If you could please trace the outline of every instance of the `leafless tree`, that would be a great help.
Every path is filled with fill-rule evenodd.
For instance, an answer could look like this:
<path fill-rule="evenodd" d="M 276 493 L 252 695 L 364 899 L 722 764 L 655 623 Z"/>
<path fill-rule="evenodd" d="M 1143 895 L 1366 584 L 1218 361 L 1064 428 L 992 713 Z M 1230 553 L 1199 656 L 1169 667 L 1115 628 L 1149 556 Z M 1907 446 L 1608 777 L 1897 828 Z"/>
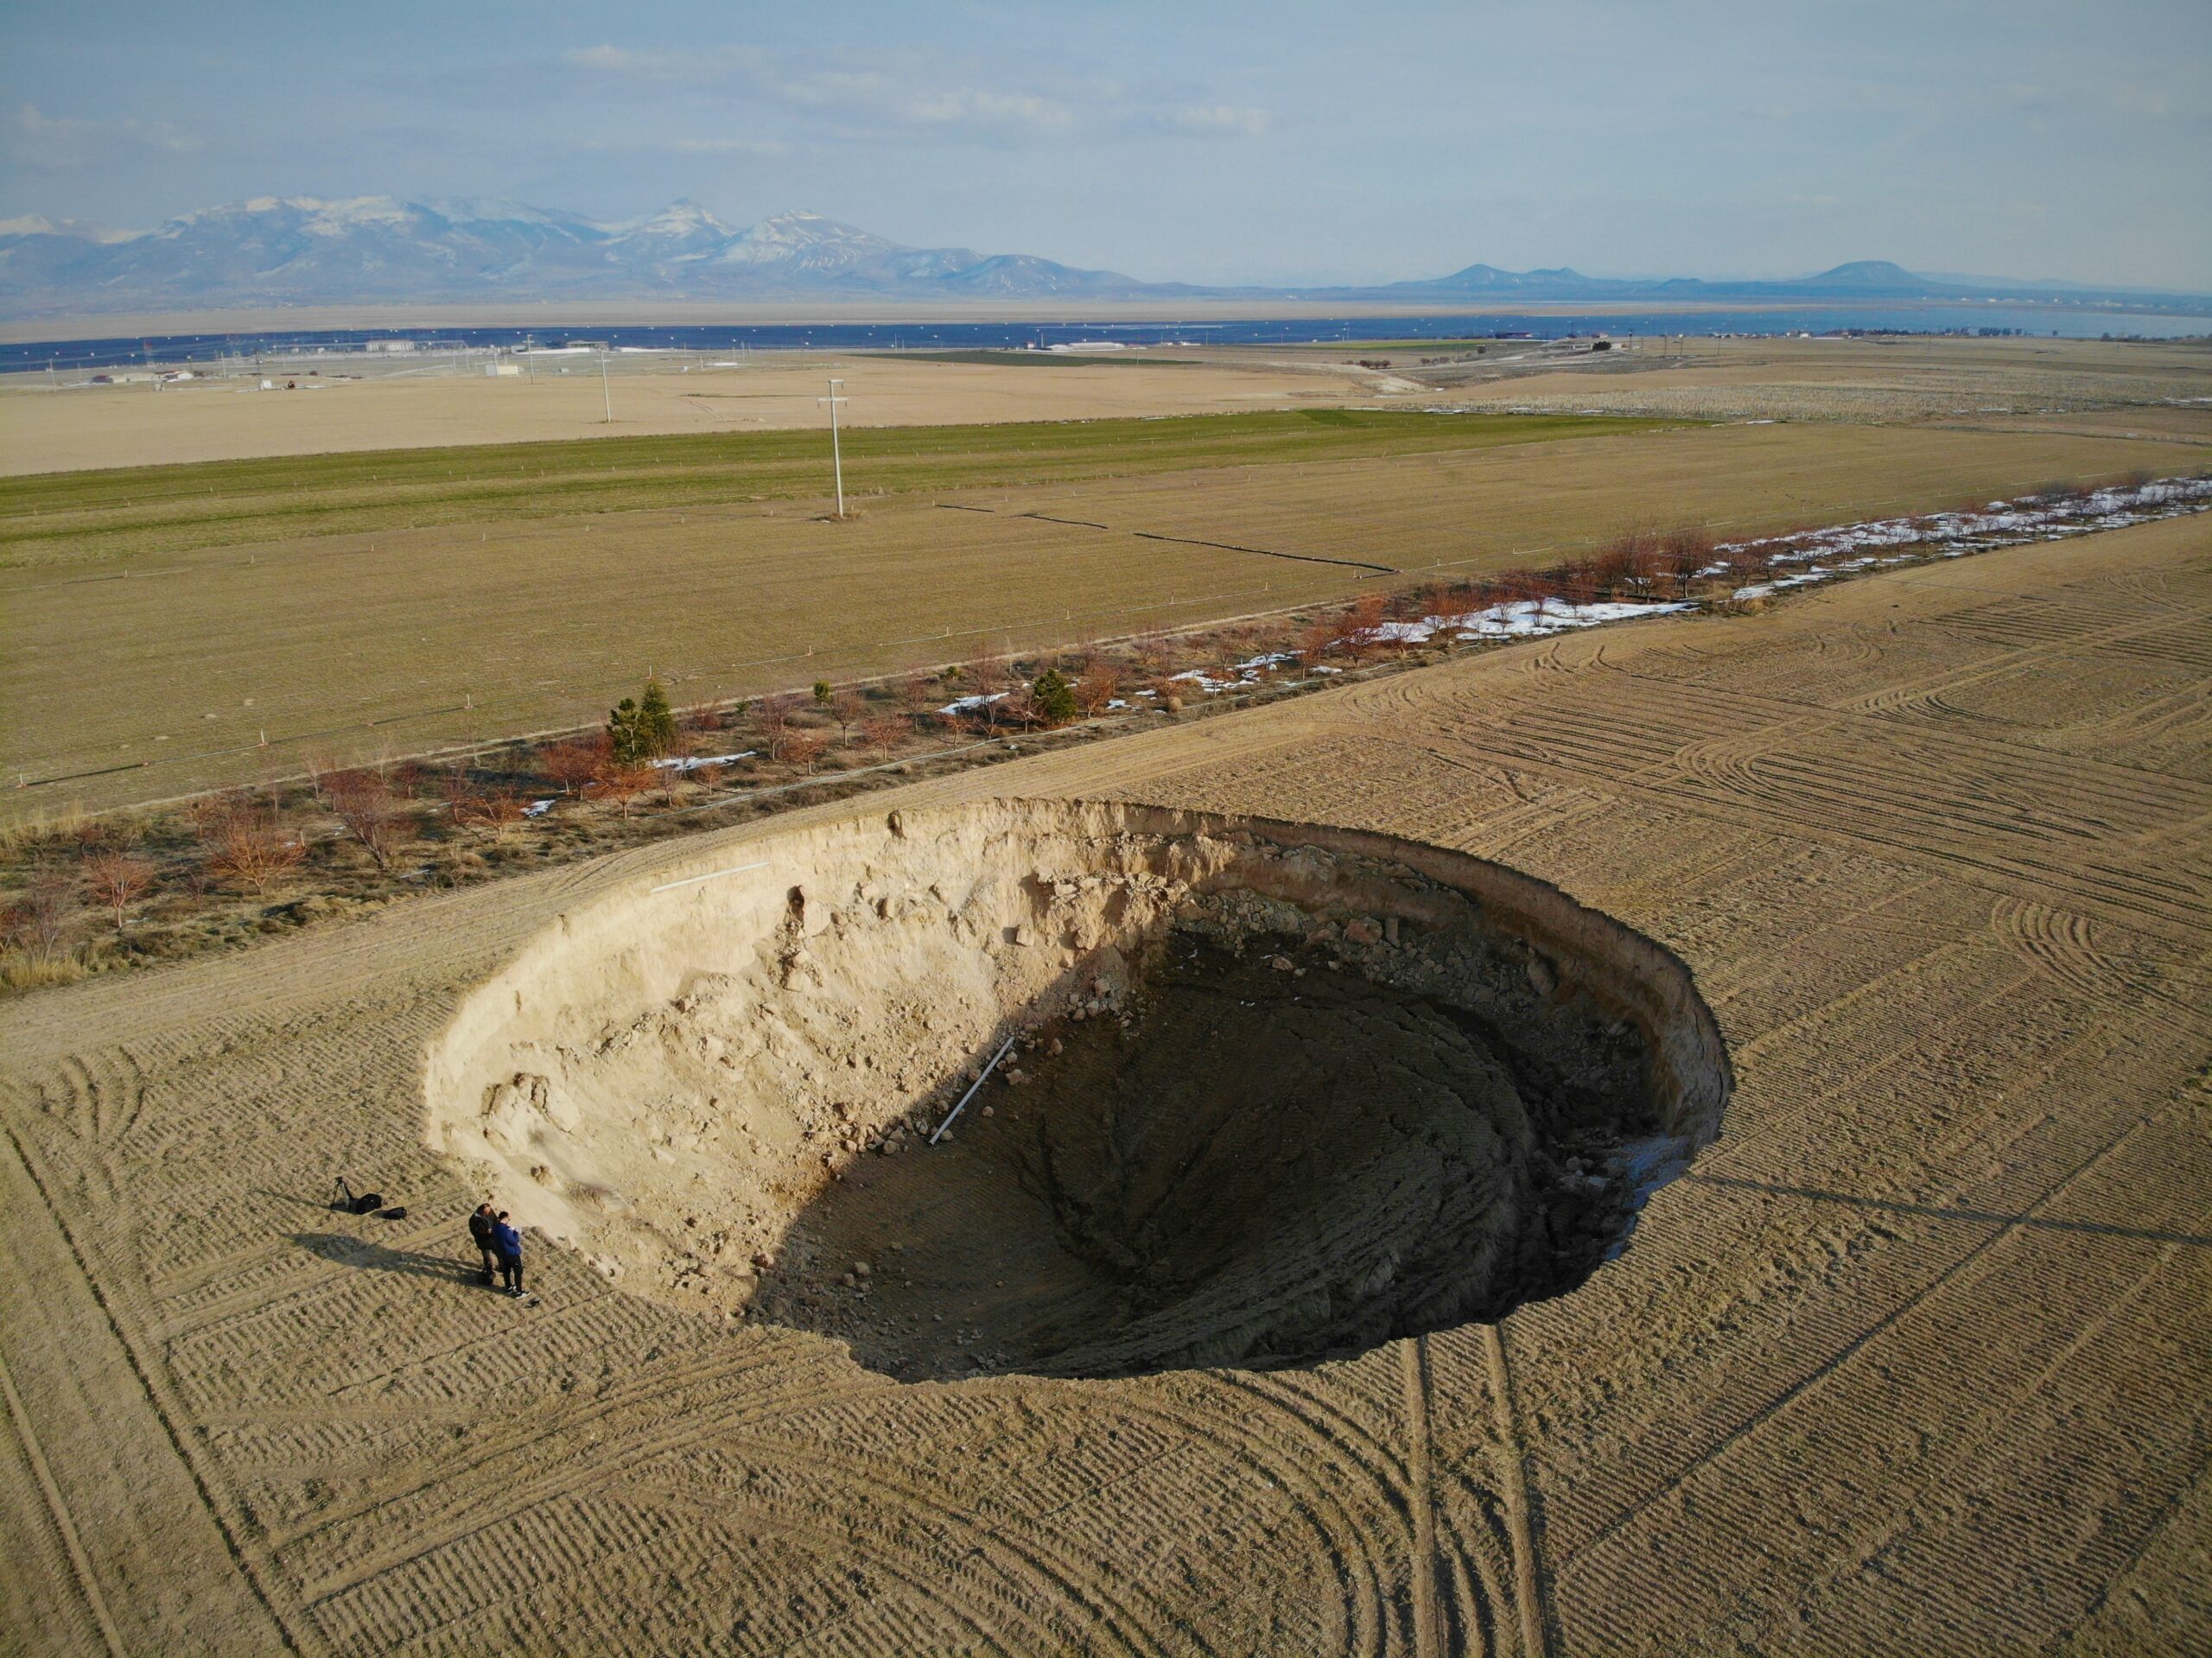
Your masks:
<path fill-rule="evenodd" d="M 881 761 L 887 761 L 893 750 L 904 741 L 912 728 L 912 721 L 903 714 L 885 709 L 870 712 L 862 721 L 861 728 L 864 745 Z"/>
<path fill-rule="evenodd" d="M 302 861 L 306 851 L 302 835 L 285 827 L 274 811 L 243 809 L 230 815 L 216 835 L 208 860 L 209 869 L 218 875 L 235 880 L 264 897 L 284 874 Z"/>
<path fill-rule="evenodd" d="M 1096 717 L 1106 712 L 1109 705 L 1118 696 L 1119 683 L 1116 674 L 1102 657 L 1077 680 L 1075 689 L 1078 703 L 1086 717 Z"/>
<path fill-rule="evenodd" d="M 606 762 L 610 744 L 603 731 L 594 740 L 575 740 L 550 746 L 538 753 L 535 770 L 550 783 L 558 785 L 563 797 L 592 782 Z"/>
<path fill-rule="evenodd" d="M 910 715 L 934 710 L 942 699 L 942 683 L 937 675 L 924 670 L 917 670 L 908 675 L 899 687 L 899 696 L 901 706 Z"/>
<path fill-rule="evenodd" d="M 838 744 L 842 746 L 849 743 L 850 729 L 866 716 L 867 704 L 855 691 L 848 689 L 834 693 L 827 708 L 838 730 Z"/>
<path fill-rule="evenodd" d="M 301 760 L 304 782 L 311 796 L 318 805 L 327 808 L 328 804 L 327 779 L 336 768 L 334 762 L 326 752 L 316 750 L 303 754 Z"/>
<path fill-rule="evenodd" d="M 657 769 L 648 765 L 623 765 L 611 760 L 601 768 L 592 785 L 593 793 L 616 804 L 626 821 L 631 817 L 635 800 L 658 783 Z"/>
<path fill-rule="evenodd" d="M 365 849 L 379 872 L 389 873 L 395 855 L 413 838 L 413 825 L 389 779 L 379 771 L 356 769 L 334 774 L 327 783 L 333 813 L 345 835 Z"/>
<path fill-rule="evenodd" d="M 1310 668 L 1321 663 L 1325 656 L 1340 644 L 1344 631 L 1339 617 L 1324 613 L 1308 623 L 1301 633 L 1298 652 L 1304 663 Z"/>
<path fill-rule="evenodd" d="M 0 937 L 10 947 L 22 950 L 42 963 L 59 955 L 73 924 L 77 908 L 78 882 L 73 874 L 63 869 L 50 867 L 37 871 L 23 894 L 0 913 Z"/>
<path fill-rule="evenodd" d="M 84 861 L 83 872 L 88 888 L 97 901 L 111 910 L 118 933 L 124 929 L 127 908 L 151 888 L 156 875 L 152 864 L 124 850 L 111 849 L 99 852 Z"/>
<path fill-rule="evenodd" d="M 504 842 L 523 818 L 524 803 L 515 791 L 501 785 L 472 792 L 467 799 L 455 806 L 456 823 L 484 830 L 496 842 Z"/>
<path fill-rule="evenodd" d="M 799 700 L 794 694 L 784 691 L 761 698 L 758 715 L 762 736 L 771 759 L 783 759 L 795 728 L 793 722 L 799 708 Z"/>
<path fill-rule="evenodd" d="M 1363 658 L 1381 650 L 1386 643 L 1379 634 L 1388 618 L 1389 596 L 1380 592 L 1370 592 L 1362 596 L 1353 606 L 1344 622 L 1341 643 L 1354 655 Z"/>
<path fill-rule="evenodd" d="M 830 746 L 827 734 L 816 730 L 794 727 L 787 728 L 784 739 L 784 758 L 804 771 L 811 772 Z"/>
<path fill-rule="evenodd" d="M 1687 599 L 1700 572 L 1713 563 L 1713 544 L 1710 535 L 1700 527 L 1685 527 L 1674 530 L 1661 539 L 1656 568 L 1673 583 L 1676 599 Z"/>

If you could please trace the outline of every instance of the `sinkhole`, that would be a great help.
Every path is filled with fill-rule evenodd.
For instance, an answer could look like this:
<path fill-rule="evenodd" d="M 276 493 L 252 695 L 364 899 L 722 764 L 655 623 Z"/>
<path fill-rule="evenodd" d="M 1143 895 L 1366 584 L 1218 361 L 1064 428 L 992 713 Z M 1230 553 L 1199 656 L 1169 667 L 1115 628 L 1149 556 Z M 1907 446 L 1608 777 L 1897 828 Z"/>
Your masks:
<path fill-rule="evenodd" d="M 1205 1365 L 1284 1365 L 1341 1356 L 1570 1291 L 1625 1244 L 1644 1198 L 1716 1135 L 1731 1084 L 1726 1050 L 1683 963 L 1653 942 L 1529 875 L 1472 856 L 1369 833 L 1116 804 L 1004 800 L 772 832 L 564 914 L 465 1002 L 433 1048 L 425 1077 L 430 1141 L 467 1178 L 629 1291 L 682 1308 L 835 1338 L 868 1369 L 912 1381 L 1003 1373 L 1109 1377 Z"/>

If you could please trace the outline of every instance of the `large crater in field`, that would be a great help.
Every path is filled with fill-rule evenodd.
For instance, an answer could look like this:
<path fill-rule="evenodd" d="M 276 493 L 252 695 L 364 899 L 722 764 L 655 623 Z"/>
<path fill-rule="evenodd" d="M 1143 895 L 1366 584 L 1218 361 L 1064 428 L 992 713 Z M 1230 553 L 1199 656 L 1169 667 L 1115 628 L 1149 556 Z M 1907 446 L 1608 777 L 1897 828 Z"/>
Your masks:
<path fill-rule="evenodd" d="M 1007 1372 L 1109 1376 L 1200 1364 L 1280 1364 L 1351 1352 L 1567 1291 L 1624 1242 L 1642 1198 L 1716 1134 L 1730 1082 L 1719 1032 L 1680 962 L 1649 940 L 1523 874 L 1467 855 L 1345 830 L 1103 804 L 1003 802 L 789 830 L 565 916 L 465 1005 L 434 1049 L 427 1076 L 431 1141 L 524 1220 L 577 1248 L 622 1286 L 668 1304 L 810 1330 L 845 1341 L 861 1364 L 904 1378 Z M 1011 1037 L 1012 1046 L 940 1144 L 927 1140 Z"/>

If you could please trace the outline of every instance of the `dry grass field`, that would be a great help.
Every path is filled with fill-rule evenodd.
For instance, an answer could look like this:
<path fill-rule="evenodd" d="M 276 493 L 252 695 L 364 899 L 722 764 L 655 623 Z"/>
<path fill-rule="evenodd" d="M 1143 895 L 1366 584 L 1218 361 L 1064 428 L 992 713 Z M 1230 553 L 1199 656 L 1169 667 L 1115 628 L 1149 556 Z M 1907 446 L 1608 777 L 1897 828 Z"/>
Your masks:
<path fill-rule="evenodd" d="M 818 1334 L 679 1310 L 608 1283 L 573 1251 L 533 1242 L 534 1302 L 510 1305 L 465 1281 L 464 1178 L 425 1142 L 438 1089 L 425 1064 L 492 975 L 645 906 L 651 887 L 758 861 L 799 860 L 840 808 L 397 907 L 360 924 L 155 975 L 40 994 L 0 1009 L 1 1623 L 13 1648 L 61 1653 L 841 1652 L 2176 1654 L 2212 1643 L 2212 1348 L 2202 1337 L 2212 1285 L 2212 539 L 2199 517 L 1924 567 L 1826 589 L 1759 617 L 1679 619 L 1512 647 L 1439 668 L 870 798 L 864 828 L 893 848 L 887 812 L 953 811 L 986 795 L 1118 799 L 1374 829 L 1504 861 L 1635 927 L 1680 958 L 1718 1020 L 1736 1077 L 1718 1140 L 1650 1201 L 1624 1251 L 1572 1293 L 1325 1363 L 1070 1382 L 1014 1372 L 901 1384 Z M 327 1195 L 341 1172 L 408 1206 L 400 1222 L 334 1215 Z M 975 1201 L 915 1218 L 986 1238 L 1000 1217 Z"/>
<path fill-rule="evenodd" d="M 1679 429 L 1569 418 L 1317 413 L 1229 422 L 933 429 L 855 437 L 847 477 L 868 496 L 855 520 L 828 522 L 823 500 L 757 498 L 815 484 L 820 455 L 776 438 L 753 460 L 675 446 L 556 447 L 542 477 L 533 448 L 323 462 L 279 461 L 19 481 L 0 584 L 0 696 L 10 710 L 8 772 L 65 782 L 15 793 L 17 813 L 143 803 L 296 769 L 309 755 L 350 761 L 588 722 L 653 670 L 687 703 L 1266 611 L 1384 586 L 1556 560 L 1631 528 L 1704 524 L 1723 537 L 1959 505 L 2052 481 L 2199 470 L 2201 448 L 2113 436 L 1782 425 Z M 628 457 L 602 474 L 582 461 Z"/>
<path fill-rule="evenodd" d="M 349 379 L 295 391 L 259 391 L 257 378 L 200 381 L 154 390 L 145 384 L 50 391 L 29 376 L 0 391 L 0 475 L 410 448 L 819 428 L 827 418 L 817 403 L 830 375 L 843 378 L 850 401 L 844 416 L 855 427 L 1092 419 L 1363 403 L 1376 378 L 1329 364 L 1151 363 L 995 365 L 781 353 L 748 357 L 743 368 L 676 368 L 696 357 L 620 359 L 611 377 L 612 423 L 594 359 L 550 359 L 531 378 L 498 378 L 451 374 Z"/>
<path fill-rule="evenodd" d="M 1404 400 L 1446 398 L 1497 406 L 1596 410 L 1711 419 L 1766 418 L 1880 422 L 1993 419 L 2122 409 L 2159 423 L 2180 416 L 2197 441 L 2212 435 L 2204 395 L 2212 345 L 2202 341 L 2132 342 L 2023 339 L 1705 339 L 1683 335 L 1637 341 L 1630 347 L 1555 361 L 1556 347 L 1509 341 L 1486 345 L 1482 358 L 1421 367 L 1424 359 L 1448 354 L 1415 349 L 1382 353 L 1393 373 L 1419 378 L 1433 391 L 1402 394 Z"/>

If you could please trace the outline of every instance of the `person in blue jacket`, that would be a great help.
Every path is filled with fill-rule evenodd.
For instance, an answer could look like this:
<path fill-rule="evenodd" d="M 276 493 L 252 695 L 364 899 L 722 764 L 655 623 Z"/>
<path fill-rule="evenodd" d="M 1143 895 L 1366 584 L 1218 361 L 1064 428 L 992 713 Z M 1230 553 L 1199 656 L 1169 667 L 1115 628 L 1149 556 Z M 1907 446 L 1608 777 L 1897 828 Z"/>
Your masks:
<path fill-rule="evenodd" d="M 498 1213 L 493 1232 L 493 1241 L 505 1293 L 518 1298 L 524 1296 L 523 1278 L 522 1241 L 519 1232 L 510 1224 L 508 1211 L 502 1210 Z"/>

